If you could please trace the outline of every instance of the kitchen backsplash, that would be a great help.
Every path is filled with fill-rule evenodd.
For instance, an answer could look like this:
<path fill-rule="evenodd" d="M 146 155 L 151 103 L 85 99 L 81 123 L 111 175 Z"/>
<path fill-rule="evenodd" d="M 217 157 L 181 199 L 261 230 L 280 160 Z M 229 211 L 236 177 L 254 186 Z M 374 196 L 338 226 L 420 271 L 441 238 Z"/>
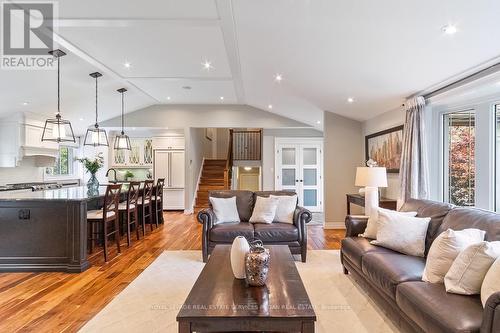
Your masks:
<path fill-rule="evenodd" d="M 15 183 L 36 182 L 40 182 L 44 181 L 44 167 L 37 167 L 33 158 L 26 157 L 21 161 L 20 165 L 14 168 L 0 168 L 0 185 L 3 185 Z"/>

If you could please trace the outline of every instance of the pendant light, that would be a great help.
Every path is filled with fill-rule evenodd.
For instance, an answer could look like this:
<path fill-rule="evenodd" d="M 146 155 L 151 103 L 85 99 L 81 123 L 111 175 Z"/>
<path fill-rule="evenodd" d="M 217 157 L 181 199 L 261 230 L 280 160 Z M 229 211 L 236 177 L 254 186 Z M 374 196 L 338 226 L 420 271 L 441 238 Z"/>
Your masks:
<path fill-rule="evenodd" d="M 114 145 L 114 149 L 119 150 L 131 150 L 131 145 L 129 137 L 124 133 L 124 93 L 128 90 L 124 88 L 121 88 L 117 90 L 121 95 L 121 108 L 122 112 L 121 119 L 121 128 L 122 126 L 121 134 L 116 136 L 115 139 Z"/>
<path fill-rule="evenodd" d="M 99 128 L 98 121 L 98 78 L 102 76 L 102 74 L 98 72 L 93 72 L 95 73 L 88 74 L 95 79 L 95 106 L 96 120 L 94 128 L 88 128 L 85 136 L 84 145 L 97 147 L 98 146 L 109 146 L 107 135 L 105 130 Z"/>
<path fill-rule="evenodd" d="M 50 118 L 46 120 L 44 128 L 42 135 L 41 141 L 50 141 L 59 143 L 62 142 L 71 142 L 76 143 L 75 137 L 73 131 L 70 121 L 66 120 L 61 117 L 60 106 L 60 57 L 67 55 L 65 52 L 59 49 L 48 52 L 57 59 L 57 112 L 55 118 Z"/>

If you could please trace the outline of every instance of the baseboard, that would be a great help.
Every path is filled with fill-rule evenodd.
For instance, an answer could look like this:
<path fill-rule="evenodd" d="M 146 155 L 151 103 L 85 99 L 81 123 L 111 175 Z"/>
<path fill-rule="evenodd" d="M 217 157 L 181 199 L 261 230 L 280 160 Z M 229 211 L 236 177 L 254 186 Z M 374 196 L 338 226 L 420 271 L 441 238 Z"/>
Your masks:
<path fill-rule="evenodd" d="M 324 229 L 345 229 L 345 222 L 343 221 L 341 222 L 325 222 L 324 225 Z"/>

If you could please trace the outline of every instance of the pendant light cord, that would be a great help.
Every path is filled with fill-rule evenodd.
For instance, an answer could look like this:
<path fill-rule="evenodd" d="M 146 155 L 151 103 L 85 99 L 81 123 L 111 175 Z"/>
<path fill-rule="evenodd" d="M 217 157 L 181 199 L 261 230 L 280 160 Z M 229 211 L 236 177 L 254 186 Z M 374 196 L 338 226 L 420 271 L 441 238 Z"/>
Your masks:
<path fill-rule="evenodd" d="M 57 106 L 58 110 L 58 114 L 60 114 L 60 56 L 57 56 L 57 66 L 58 76 L 57 83 L 58 89 L 57 96 L 58 102 Z"/>
<path fill-rule="evenodd" d="M 122 131 L 121 133 L 123 136 L 124 132 L 124 96 L 123 92 L 121 92 L 122 112 Z"/>
<path fill-rule="evenodd" d="M 96 128 L 98 125 L 98 81 L 97 83 L 98 79 L 96 75 L 95 79 L 96 83 L 95 87 L 96 97 L 95 101 L 96 117 Z"/>

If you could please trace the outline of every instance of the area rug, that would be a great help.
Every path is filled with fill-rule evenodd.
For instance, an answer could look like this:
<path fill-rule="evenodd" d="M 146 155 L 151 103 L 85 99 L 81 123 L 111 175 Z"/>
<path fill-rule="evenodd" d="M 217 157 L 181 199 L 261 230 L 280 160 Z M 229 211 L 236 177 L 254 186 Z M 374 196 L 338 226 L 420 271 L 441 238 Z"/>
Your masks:
<path fill-rule="evenodd" d="M 199 251 L 165 251 L 141 274 L 80 330 L 80 332 L 177 332 L 176 316 L 196 279 L 204 265 Z M 295 261 L 317 315 L 316 332 L 324 333 L 337 332 L 398 332 L 379 307 L 347 276 L 343 274 L 338 251 L 322 250 L 308 251 L 307 263 Z"/>

